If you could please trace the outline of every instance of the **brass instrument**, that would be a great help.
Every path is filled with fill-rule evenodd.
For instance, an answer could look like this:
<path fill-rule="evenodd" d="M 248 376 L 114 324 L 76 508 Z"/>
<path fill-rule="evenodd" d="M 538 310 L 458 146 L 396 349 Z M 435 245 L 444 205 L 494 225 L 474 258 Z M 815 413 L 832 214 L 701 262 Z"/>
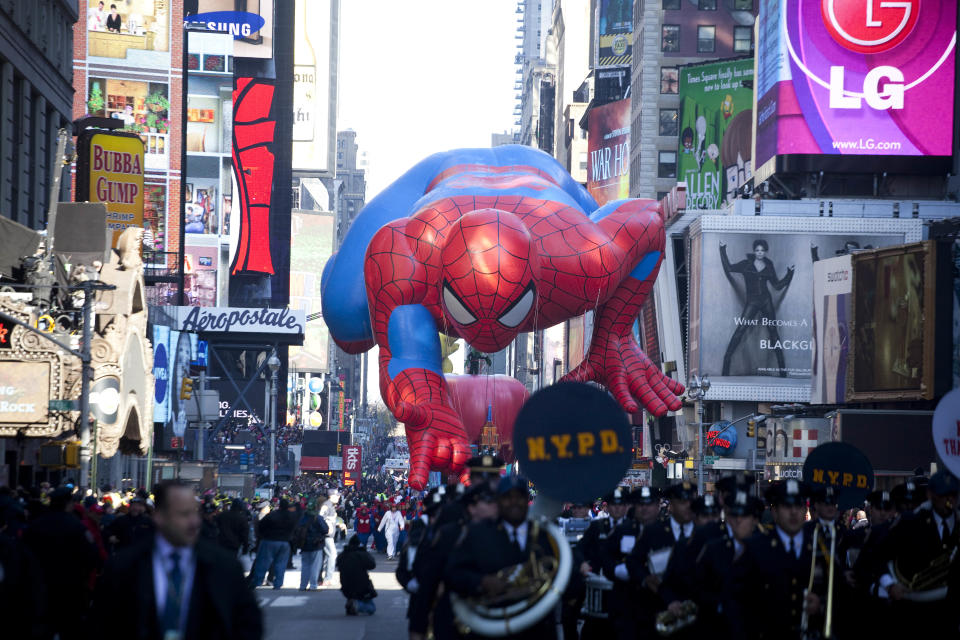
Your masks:
<path fill-rule="evenodd" d="M 809 629 L 809 617 L 806 607 L 806 597 L 813 589 L 816 567 L 817 552 L 820 526 L 815 526 L 812 542 L 811 567 L 808 584 L 803 594 L 803 610 L 801 620 L 801 638 L 807 639 L 818 638 L 832 638 L 832 615 L 835 573 L 836 533 L 835 523 L 831 522 L 828 526 L 830 538 L 829 558 L 824 550 L 824 560 L 829 563 L 827 570 L 827 592 L 824 607 L 824 623 L 822 635 L 815 630 Z"/>
<path fill-rule="evenodd" d="M 831 538 L 828 576 L 827 597 L 824 630 L 824 638 L 830 638 L 832 631 L 832 608 L 833 602 L 834 580 L 835 562 L 834 562 L 836 547 L 836 532 L 835 523 L 830 522 L 829 527 Z"/>
<path fill-rule="evenodd" d="M 945 599 L 947 592 L 947 578 L 957 549 L 954 548 L 939 555 L 931 561 L 929 566 L 910 577 L 905 576 L 894 561 L 889 562 L 888 567 L 890 574 L 895 577 L 898 582 L 907 588 L 907 592 L 904 596 L 905 599 L 920 602 L 929 602 Z"/>
<path fill-rule="evenodd" d="M 814 527 L 812 544 L 811 565 L 807 587 L 803 591 L 803 606 L 800 629 L 801 633 L 801 638 L 805 638 L 809 637 L 809 617 L 806 606 L 806 598 L 808 594 L 812 592 L 813 588 L 816 568 L 816 554 L 819 532 L 819 526 Z"/>
<path fill-rule="evenodd" d="M 461 631 L 488 637 L 499 637 L 520 632 L 536 624 L 556 607 L 569 580 L 573 563 L 571 548 L 560 529 L 546 520 L 535 520 L 530 522 L 531 530 L 527 561 L 501 570 L 496 575 L 506 582 L 506 587 L 498 594 L 464 598 L 450 594 L 453 611 Z M 540 529 L 548 535 L 550 548 L 547 555 L 537 558 L 535 545 Z"/>
<path fill-rule="evenodd" d="M 670 636 L 678 631 L 695 623 L 698 613 L 698 607 L 696 603 L 690 600 L 686 600 L 681 603 L 681 612 L 678 616 L 668 610 L 659 613 L 656 618 L 656 630 L 662 636 Z"/>

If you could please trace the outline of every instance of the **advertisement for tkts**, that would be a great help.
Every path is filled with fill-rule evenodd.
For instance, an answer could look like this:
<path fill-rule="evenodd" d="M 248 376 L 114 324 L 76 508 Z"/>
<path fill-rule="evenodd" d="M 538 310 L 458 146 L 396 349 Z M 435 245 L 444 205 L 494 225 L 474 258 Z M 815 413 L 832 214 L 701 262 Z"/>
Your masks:
<path fill-rule="evenodd" d="M 587 189 L 601 206 L 608 202 L 629 197 L 630 137 L 630 99 L 625 99 L 594 108 L 589 112 L 588 129 L 588 148 L 589 156 Z"/>
<path fill-rule="evenodd" d="M 752 144 L 753 58 L 686 66 L 680 70 L 680 142 L 678 152 L 678 179 L 687 183 L 687 207 L 694 209 L 716 209 L 734 198 L 738 189 L 752 178 Z"/>
<path fill-rule="evenodd" d="M 905 0 L 894 2 L 871 0 L 761 0 L 757 49 L 757 117 L 755 167 L 759 168 L 776 155 L 809 154 L 888 156 L 951 156 L 952 146 L 957 0 Z"/>
<path fill-rule="evenodd" d="M 775 391 L 790 388 L 808 390 L 811 381 L 814 343 L 814 316 L 812 282 L 818 260 L 872 248 L 900 244 L 918 237 L 921 232 L 919 221 L 893 221 L 837 220 L 828 226 L 809 219 L 780 217 L 776 220 L 753 219 L 743 228 L 746 221 L 708 215 L 701 218 L 692 231 L 699 247 L 699 273 L 691 272 L 691 332 L 698 331 L 697 349 L 691 349 L 690 373 L 709 374 L 712 382 L 711 396 L 723 400 L 723 385 L 761 386 L 775 390 L 761 400 L 785 400 L 789 394 Z"/>

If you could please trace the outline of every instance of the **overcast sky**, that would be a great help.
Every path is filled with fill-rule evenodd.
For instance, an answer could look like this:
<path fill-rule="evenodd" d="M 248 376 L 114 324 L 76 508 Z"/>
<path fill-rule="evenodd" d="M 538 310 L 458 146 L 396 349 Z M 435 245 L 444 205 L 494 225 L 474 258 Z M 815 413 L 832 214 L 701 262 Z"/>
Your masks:
<path fill-rule="evenodd" d="M 341 0 L 339 104 L 338 130 L 354 129 L 360 149 L 367 152 L 371 171 L 366 192 L 368 201 L 413 164 L 434 152 L 462 147 L 489 147 L 491 133 L 513 129 L 516 39 L 517 0 Z"/>

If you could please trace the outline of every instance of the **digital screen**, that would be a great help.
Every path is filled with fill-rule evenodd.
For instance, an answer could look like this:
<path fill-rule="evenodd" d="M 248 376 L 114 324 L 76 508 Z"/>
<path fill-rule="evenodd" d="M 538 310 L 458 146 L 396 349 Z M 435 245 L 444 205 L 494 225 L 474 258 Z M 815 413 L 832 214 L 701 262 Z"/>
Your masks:
<path fill-rule="evenodd" d="M 877 0 L 761 0 L 757 45 L 755 168 L 780 155 L 830 155 L 943 157 L 952 155 L 957 0 L 905 0 L 901 2 L 883 2 Z M 766 167 L 755 171 L 762 180 L 772 172 Z"/>

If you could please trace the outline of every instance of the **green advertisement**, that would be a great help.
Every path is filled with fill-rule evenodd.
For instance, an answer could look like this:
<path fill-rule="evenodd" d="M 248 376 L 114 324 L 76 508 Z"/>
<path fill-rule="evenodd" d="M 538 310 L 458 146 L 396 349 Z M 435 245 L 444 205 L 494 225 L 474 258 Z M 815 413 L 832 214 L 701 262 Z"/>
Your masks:
<path fill-rule="evenodd" d="M 752 178 L 752 136 L 753 58 L 692 65 L 681 68 L 679 90 L 680 97 L 678 167 L 677 179 L 687 183 L 687 207 L 691 209 L 718 209 L 736 197 L 737 190 Z"/>

